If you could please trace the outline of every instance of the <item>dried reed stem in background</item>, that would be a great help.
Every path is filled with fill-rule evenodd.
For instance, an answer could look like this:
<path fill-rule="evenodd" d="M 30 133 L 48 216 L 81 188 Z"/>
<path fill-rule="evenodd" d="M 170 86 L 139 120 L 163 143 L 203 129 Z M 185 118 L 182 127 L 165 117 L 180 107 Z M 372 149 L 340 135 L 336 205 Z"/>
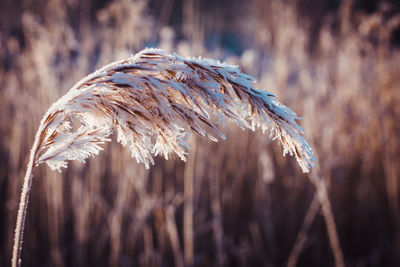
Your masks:
<path fill-rule="evenodd" d="M 295 267 L 297 264 L 297 262 L 301 252 L 303 249 L 307 239 L 307 235 L 310 228 L 317 214 L 320 209 L 320 205 L 319 200 L 317 195 L 316 193 L 310 205 L 305 217 L 299 233 L 298 234 L 296 238 L 295 244 L 294 244 L 289 256 L 288 259 L 287 267 Z"/>
<path fill-rule="evenodd" d="M 13 250 L 12 266 L 17 266 L 21 251 L 23 229 L 33 167 L 45 162 L 53 169 L 66 168 L 69 160 L 83 161 L 87 158 L 98 153 L 101 144 L 110 140 L 111 133 L 115 131 L 119 142 L 130 149 L 133 157 L 140 163 L 144 163 L 148 168 L 150 163 L 154 164 L 153 157 L 161 153 L 167 160 L 170 153 L 175 152 L 183 161 L 189 147 L 184 138 L 190 130 L 217 142 L 215 135 L 226 138 L 217 128 L 218 124 L 227 120 L 232 121 L 242 128 L 269 130 L 270 137 L 281 140 L 284 150 L 284 154 L 289 153 L 295 156 L 303 171 L 307 173 L 315 160 L 311 148 L 302 136 L 303 130 L 295 121 L 300 118 L 288 108 L 277 101 L 274 95 L 253 87 L 254 79 L 240 72 L 237 67 L 207 59 L 195 59 L 183 58 L 177 55 L 168 55 L 163 51 L 155 49 L 146 49 L 131 58 L 110 64 L 79 81 L 70 91 L 50 107 L 40 124 L 31 153 L 20 201 Z M 77 130 L 70 124 L 75 117 L 83 124 Z"/>
<path fill-rule="evenodd" d="M 185 266 L 184 262 L 184 258 L 182 254 L 182 250 L 180 244 L 179 238 L 178 231 L 175 218 L 175 208 L 171 205 L 169 205 L 166 209 L 166 225 L 167 231 L 169 235 L 171 245 L 174 256 L 175 264 L 176 267 L 183 267 Z"/>
<path fill-rule="evenodd" d="M 325 182 L 322 178 L 317 175 L 315 171 L 310 173 L 309 178 L 314 185 L 316 189 L 316 193 L 319 200 L 327 229 L 330 244 L 335 261 L 335 267 L 345 267 L 343 253 L 341 249 L 339 239 L 335 222 L 330 201 L 329 202 L 327 187 Z"/>
<path fill-rule="evenodd" d="M 210 204 L 212 215 L 212 224 L 213 234 L 215 242 L 215 246 L 217 259 L 217 266 L 226 266 L 226 258 L 224 252 L 224 242 L 223 244 L 224 236 L 224 229 L 222 224 L 223 220 L 221 204 L 220 198 L 220 188 L 219 184 L 220 180 L 218 176 L 220 174 L 216 171 L 212 171 L 213 175 L 210 176 L 208 182 L 209 184 Z M 211 170 L 216 170 L 215 166 Z M 217 161 L 213 161 L 215 165 Z"/>
<path fill-rule="evenodd" d="M 188 161 L 185 166 L 184 177 L 184 192 L 183 231 L 184 250 L 184 254 L 185 266 L 192 266 L 194 261 L 194 231 L 193 227 L 194 201 L 194 170 L 195 154 L 197 153 L 193 153 L 188 156 Z M 191 148 L 195 151 L 196 143 L 196 139 L 193 138 L 193 140 L 191 143 Z"/>
<path fill-rule="evenodd" d="M 290 253 L 288 260 L 287 267 L 296 267 L 298 259 L 307 239 L 307 234 L 317 214 L 322 206 L 322 214 L 324 218 L 328 233 L 330 244 L 335 261 L 335 266 L 340 267 L 345 266 L 344 262 L 343 253 L 340 246 L 339 239 L 335 222 L 331 206 L 327 193 L 327 188 L 325 181 L 317 176 L 314 171 L 309 177 L 310 180 L 316 188 L 316 192 L 307 212 L 302 225 L 300 231 L 297 236 L 295 243 Z"/>

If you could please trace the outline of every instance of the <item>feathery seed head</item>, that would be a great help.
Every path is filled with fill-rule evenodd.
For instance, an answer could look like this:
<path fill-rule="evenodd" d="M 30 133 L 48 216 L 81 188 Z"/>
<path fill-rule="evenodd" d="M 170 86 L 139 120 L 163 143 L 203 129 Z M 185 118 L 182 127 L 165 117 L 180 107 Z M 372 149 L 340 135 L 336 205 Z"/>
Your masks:
<path fill-rule="evenodd" d="M 110 141 L 109 137 L 114 130 L 119 142 L 130 149 L 134 158 L 140 163 L 144 163 L 147 168 L 154 163 L 153 156 L 161 155 L 168 159 L 168 155 L 174 151 L 183 161 L 189 147 L 185 140 L 185 135 L 191 131 L 217 142 L 217 136 L 224 139 L 224 135 L 217 127 L 219 123 L 226 120 L 236 123 L 239 127 L 252 129 L 261 128 L 263 132 L 269 130 L 271 138 L 278 139 L 282 144 L 285 152 L 295 156 L 303 171 L 307 173 L 316 160 L 311 148 L 302 136 L 303 130 L 296 122 L 299 118 L 290 109 L 278 102 L 273 94 L 254 88 L 254 80 L 251 76 L 241 73 L 237 67 L 209 59 L 184 58 L 175 54 L 169 55 L 164 51 L 157 49 L 146 49 L 127 59 L 107 65 L 81 80 L 65 95 L 50 108 L 41 123 L 37 136 L 38 148 L 36 152 L 36 165 L 45 162 L 53 169 L 59 169 L 67 166 L 67 160 L 77 160 L 82 161 L 91 156 L 97 154 L 104 142 Z M 72 129 L 69 122 L 74 118 L 79 119 L 82 125 L 76 130 Z"/>

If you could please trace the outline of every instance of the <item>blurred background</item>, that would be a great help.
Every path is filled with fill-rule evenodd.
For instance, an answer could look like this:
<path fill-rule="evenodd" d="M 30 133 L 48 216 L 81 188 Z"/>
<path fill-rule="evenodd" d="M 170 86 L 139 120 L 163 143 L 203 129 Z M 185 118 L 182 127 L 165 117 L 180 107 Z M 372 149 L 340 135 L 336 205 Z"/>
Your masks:
<path fill-rule="evenodd" d="M 85 164 L 73 163 L 60 174 L 43 165 L 35 170 L 27 217 L 22 257 L 24 266 L 304 266 L 340 266 L 342 257 L 346 266 L 400 266 L 400 5 L 399 1 L 357 0 L 251 0 L 247 1 L 233 0 L 100 0 L 0 0 L 0 266 L 9 266 L 19 196 L 30 149 L 41 118 L 49 107 L 81 78 L 103 65 L 136 53 L 146 47 L 159 47 L 181 55 L 209 57 L 235 64 L 258 80 L 257 86 L 277 94 L 278 99 L 303 118 L 300 122 L 319 160 L 310 177 L 302 173 L 293 157 L 283 157 L 280 145 L 258 132 L 243 131 L 228 124 L 224 130 L 228 140 L 216 143 L 195 136 L 188 138 L 192 148 L 187 164 L 174 157 L 167 161 L 159 157 L 149 171 L 131 158 L 130 153 L 115 142 L 106 145 L 105 150 Z M 323 204 L 315 193 L 321 181 L 326 186 L 330 202 Z"/>

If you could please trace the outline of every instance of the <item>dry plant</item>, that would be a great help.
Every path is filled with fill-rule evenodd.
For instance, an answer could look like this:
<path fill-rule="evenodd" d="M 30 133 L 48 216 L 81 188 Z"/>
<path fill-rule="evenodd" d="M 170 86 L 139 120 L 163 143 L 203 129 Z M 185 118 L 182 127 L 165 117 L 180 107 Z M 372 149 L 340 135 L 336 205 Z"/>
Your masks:
<path fill-rule="evenodd" d="M 56 170 L 67 167 L 67 161 L 74 160 L 83 161 L 89 157 L 98 153 L 101 145 L 110 140 L 110 136 L 115 130 L 119 142 L 130 149 L 133 157 L 148 168 L 150 163 L 154 164 L 153 156 L 162 155 L 167 159 L 169 154 L 174 151 L 183 161 L 189 147 L 184 137 L 190 130 L 200 135 L 209 137 L 213 141 L 217 141 L 216 135 L 224 139 L 224 135 L 216 127 L 227 120 L 236 123 L 239 127 L 251 129 L 261 128 L 263 132 L 269 131 L 271 138 L 280 140 L 284 149 L 284 154 L 288 153 L 295 156 L 303 171 L 307 173 L 315 161 L 312 150 L 303 137 L 303 129 L 295 122 L 300 118 L 288 108 L 277 101 L 273 94 L 254 88 L 253 84 L 255 80 L 250 76 L 241 73 L 237 67 L 207 59 L 197 59 L 183 58 L 175 54 L 170 56 L 164 51 L 156 49 L 146 49 L 131 58 L 110 64 L 89 75 L 80 81 L 65 95 L 52 105 L 41 121 L 31 152 L 22 190 L 16 225 L 13 251 L 12 266 L 20 265 L 20 258 L 24 224 L 29 193 L 32 181 L 32 169 L 42 163 L 47 163 L 51 169 Z M 75 127 L 74 119 L 79 119 L 81 126 Z"/>

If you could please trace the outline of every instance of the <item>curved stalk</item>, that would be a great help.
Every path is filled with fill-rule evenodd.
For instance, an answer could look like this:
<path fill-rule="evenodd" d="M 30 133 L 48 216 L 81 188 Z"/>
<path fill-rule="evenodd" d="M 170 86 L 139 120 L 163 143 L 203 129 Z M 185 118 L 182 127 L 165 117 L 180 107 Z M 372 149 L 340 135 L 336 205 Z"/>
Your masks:
<path fill-rule="evenodd" d="M 17 216 L 16 228 L 15 229 L 13 250 L 12 257 L 12 262 L 11 267 L 17 267 L 21 265 L 21 259 L 20 261 L 21 256 L 23 237 L 24 228 L 27 208 L 28 204 L 30 190 L 31 188 L 33 175 L 32 172 L 35 165 L 35 161 L 38 144 L 38 138 L 36 138 L 35 142 L 32 148 L 29 161 L 27 166 L 27 170 L 25 176 L 21 194 Z M 38 132 L 40 134 L 40 128 Z"/>

